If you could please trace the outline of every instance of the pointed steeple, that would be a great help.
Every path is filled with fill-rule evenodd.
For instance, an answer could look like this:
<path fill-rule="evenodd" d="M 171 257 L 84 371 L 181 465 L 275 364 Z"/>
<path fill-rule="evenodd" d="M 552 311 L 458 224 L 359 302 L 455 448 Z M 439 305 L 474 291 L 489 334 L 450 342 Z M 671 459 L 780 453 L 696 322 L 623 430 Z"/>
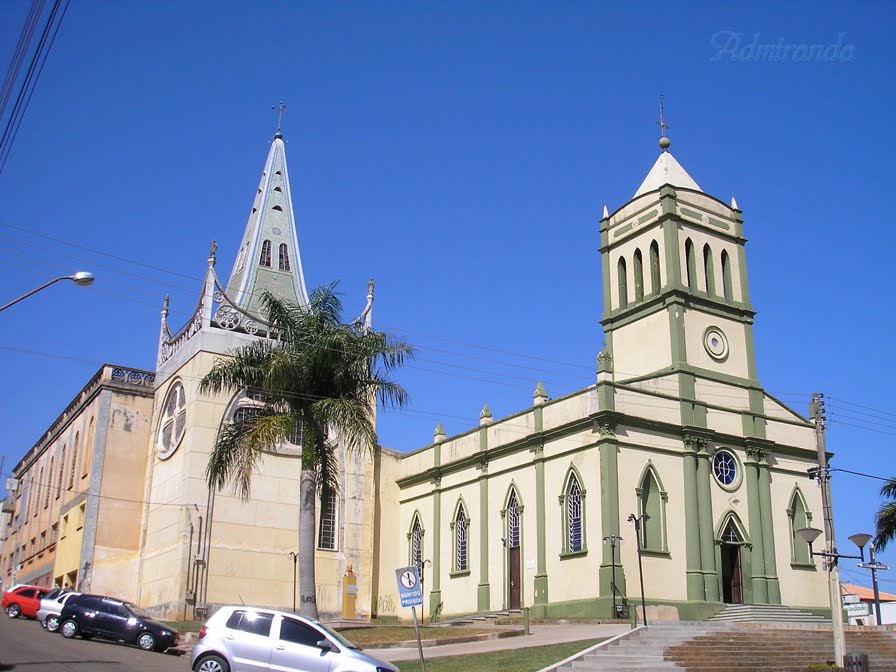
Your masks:
<path fill-rule="evenodd" d="M 303 305 L 309 304 L 303 273 L 288 176 L 284 143 L 279 128 L 272 142 L 233 268 L 227 284 L 227 295 L 241 310 L 263 317 L 262 296 L 266 290 L 279 298 Z"/>
<path fill-rule="evenodd" d="M 664 149 L 634 195 L 635 198 L 645 193 L 656 190 L 665 184 L 669 184 L 675 187 L 689 188 L 698 191 L 703 191 L 668 150 Z M 667 137 L 663 139 L 668 141 Z"/>

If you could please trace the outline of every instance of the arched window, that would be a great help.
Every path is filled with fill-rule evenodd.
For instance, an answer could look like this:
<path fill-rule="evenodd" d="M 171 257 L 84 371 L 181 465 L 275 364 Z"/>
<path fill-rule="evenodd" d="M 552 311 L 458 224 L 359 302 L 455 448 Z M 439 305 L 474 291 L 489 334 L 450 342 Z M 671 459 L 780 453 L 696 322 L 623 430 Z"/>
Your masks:
<path fill-rule="evenodd" d="M 642 548 L 649 551 L 666 552 L 668 548 L 665 530 L 665 505 L 668 498 L 667 494 L 663 489 L 655 470 L 649 463 L 643 474 L 636 492 L 638 498 L 639 514 L 648 514 L 643 518 L 640 526 L 641 542 Z"/>
<path fill-rule="evenodd" d="M 506 544 L 508 548 L 519 548 L 521 541 L 520 507 L 515 489 L 512 489 L 509 498 L 506 511 L 507 529 Z"/>
<path fill-rule="evenodd" d="M 792 496 L 787 511 L 790 527 L 791 538 L 792 564 L 799 565 L 814 566 L 811 560 L 808 544 L 797 532 L 801 529 L 810 527 L 812 515 L 808 511 L 801 493 L 797 487 Z"/>
<path fill-rule="evenodd" d="M 321 500 L 320 514 L 318 536 L 318 549 L 335 551 L 337 547 L 336 540 L 336 525 L 338 505 L 337 493 L 331 490 Z"/>
<path fill-rule="evenodd" d="M 64 443 L 60 456 L 56 494 L 57 499 L 61 496 L 62 491 L 64 487 L 64 483 L 65 465 L 67 448 Z"/>
<path fill-rule="evenodd" d="M 733 300 L 733 295 L 732 276 L 730 259 L 727 251 L 723 251 L 721 255 L 721 263 L 723 279 L 723 297 L 728 300 Z"/>
<path fill-rule="evenodd" d="M 55 466 L 55 458 L 51 458 L 50 466 L 47 475 L 47 479 L 46 486 L 47 490 L 45 498 L 44 508 L 47 508 L 49 506 L 50 496 L 51 490 L 53 490 L 53 482 L 54 478 Z"/>
<path fill-rule="evenodd" d="M 454 566 L 453 571 L 457 573 L 469 571 L 468 544 L 468 538 L 469 520 L 465 511 L 463 502 L 459 502 L 456 511 L 451 527 L 453 531 L 454 543 Z"/>
<path fill-rule="evenodd" d="M 642 252 L 638 248 L 634 255 L 633 265 L 634 277 L 635 299 L 637 301 L 643 300 L 644 296 L 644 286 L 643 263 Z"/>
<path fill-rule="evenodd" d="M 657 241 L 653 241 L 650 246 L 650 264 L 651 286 L 651 292 L 655 294 L 660 292 L 661 284 L 659 248 Z"/>
<path fill-rule="evenodd" d="M 564 537 L 563 542 L 563 554 L 572 554 L 586 552 L 584 516 L 584 506 L 585 492 L 582 488 L 579 479 L 574 470 L 570 470 L 563 493 L 560 498 L 562 508 Z"/>
<path fill-rule="evenodd" d="M 697 277 L 695 252 L 693 243 L 689 237 L 685 243 L 686 274 L 687 286 L 692 290 L 697 290 Z"/>
<path fill-rule="evenodd" d="M 290 266 L 289 255 L 287 246 L 284 242 L 279 245 L 279 270 L 284 271 L 290 271 Z"/>
<path fill-rule="evenodd" d="M 712 253 L 709 244 L 705 244 L 703 250 L 703 256 L 705 279 L 707 295 L 715 295 L 714 269 Z"/>
<path fill-rule="evenodd" d="M 90 419 L 86 445 L 85 443 L 82 473 L 82 478 L 87 476 L 89 472 L 94 450 L 95 430 L 95 420 L 93 417 Z M 76 442 L 80 436 L 76 435 Z"/>
<path fill-rule="evenodd" d="M 75 480 L 75 476 L 77 468 L 78 461 L 79 447 L 79 443 L 77 440 L 73 443 L 72 456 L 72 461 L 69 478 L 68 486 L 67 486 L 69 490 L 73 489 Z"/>
<path fill-rule="evenodd" d="M 37 486 L 35 490 L 34 504 L 33 511 L 33 515 L 37 517 L 40 507 L 40 502 L 42 490 L 45 488 L 44 483 L 44 471 L 43 466 L 40 470 L 38 478 Z"/>
<path fill-rule="evenodd" d="M 160 459 L 166 459 L 176 450 L 182 440 L 185 433 L 186 421 L 186 405 L 184 389 L 180 382 L 176 382 L 169 390 L 165 399 L 161 417 L 159 421 L 157 441 L 157 454 Z"/>
<path fill-rule="evenodd" d="M 628 300 L 627 291 L 627 272 L 625 258 L 619 258 L 617 269 L 618 293 L 619 308 L 626 308 Z"/>
<path fill-rule="evenodd" d="M 271 241 L 266 239 L 263 243 L 259 262 L 261 266 L 271 267 Z"/>
<path fill-rule="evenodd" d="M 412 522 L 411 531 L 408 535 L 410 544 L 410 558 L 409 556 L 410 565 L 421 568 L 423 561 L 423 541 L 424 531 L 418 515 L 415 514 Z"/>

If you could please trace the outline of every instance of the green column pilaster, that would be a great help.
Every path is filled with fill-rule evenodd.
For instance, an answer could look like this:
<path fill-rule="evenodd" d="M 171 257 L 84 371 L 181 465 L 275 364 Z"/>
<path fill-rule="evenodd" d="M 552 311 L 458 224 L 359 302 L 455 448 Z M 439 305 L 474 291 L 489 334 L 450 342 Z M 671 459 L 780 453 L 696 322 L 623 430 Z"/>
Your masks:
<path fill-rule="evenodd" d="M 479 525 L 480 533 L 480 581 L 478 588 L 477 608 L 480 612 L 489 610 L 490 606 L 489 563 L 488 543 L 489 539 L 488 520 L 488 462 L 486 453 L 488 449 L 487 426 L 480 429 L 480 450 L 482 454 L 480 464 L 481 473 L 479 481 L 480 499 Z"/>
<path fill-rule="evenodd" d="M 768 592 L 765 565 L 765 554 L 763 540 L 763 523 L 761 512 L 759 489 L 759 467 L 755 452 L 748 449 L 747 458 L 745 463 L 749 525 L 752 548 L 750 555 L 752 574 L 752 602 L 761 604 L 768 603 Z"/>
<path fill-rule="evenodd" d="M 700 535 L 699 526 L 693 523 L 699 519 L 699 510 L 697 488 L 697 454 L 692 441 L 689 437 L 685 437 L 685 450 L 683 454 L 685 523 L 687 597 L 689 601 L 704 601 L 706 597 L 700 550 Z"/>
<path fill-rule="evenodd" d="M 430 595 L 430 610 L 431 620 L 440 613 L 441 597 L 440 585 L 441 571 L 440 566 L 441 552 L 440 548 L 441 532 L 441 476 L 436 476 L 434 480 L 433 498 L 432 533 L 432 575 Z M 434 464 L 436 468 L 440 467 L 440 443 L 435 443 L 434 448 Z"/>
<path fill-rule="evenodd" d="M 766 459 L 767 451 L 762 451 L 759 463 L 758 483 L 760 510 L 762 525 L 762 534 L 768 591 L 768 601 L 772 604 L 781 604 L 780 588 L 777 575 L 771 499 L 771 477 L 768 463 Z"/>
<path fill-rule="evenodd" d="M 712 519 L 712 510 L 709 455 L 705 439 L 698 439 L 699 450 L 697 454 L 697 482 L 698 520 L 702 571 L 704 578 L 706 601 L 720 601 L 718 580 L 716 566 L 716 558 L 713 526 Z"/>
<path fill-rule="evenodd" d="M 547 613 L 547 605 L 549 600 L 548 579 L 546 564 L 546 529 L 544 445 L 540 438 L 535 447 L 534 461 L 536 481 L 536 574 L 534 578 L 534 598 L 532 612 L 535 617 L 545 617 Z M 540 434 L 543 430 L 543 415 L 541 407 L 535 407 L 534 412 L 535 433 Z"/>
<path fill-rule="evenodd" d="M 615 441 L 615 430 L 609 423 L 599 426 L 600 437 L 599 442 L 600 468 L 601 517 L 602 537 L 619 536 L 619 506 L 617 445 Z M 612 586 L 614 577 L 619 604 L 627 594 L 624 570 L 621 563 L 621 550 L 617 542 L 615 557 L 610 543 L 602 543 L 602 559 L 599 571 L 599 582 L 600 596 L 606 604 L 606 613 L 613 619 L 616 614 L 612 614 L 613 592 Z"/>

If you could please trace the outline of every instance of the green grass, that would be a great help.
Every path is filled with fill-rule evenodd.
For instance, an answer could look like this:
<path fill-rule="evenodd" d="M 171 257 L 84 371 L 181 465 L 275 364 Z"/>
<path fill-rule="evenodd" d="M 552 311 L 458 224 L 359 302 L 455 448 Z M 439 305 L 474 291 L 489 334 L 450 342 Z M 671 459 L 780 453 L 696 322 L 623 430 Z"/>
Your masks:
<path fill-rule="evenodd" d="M 606 638 L 600 638 L 536 647 L 525 648 L 472 655 L 429 658 L 424 648 L 427 672 L 493 672 L 497 670 L 507 670 L 515 672 L 535 672 L 549 665 L 560 661 L 577 652 L 603 641 Z M 396 662 L 402 672 L 423 672 L 419 660 Z"/>
<path fill-rule="evenodd" d="M 338 631 L 351 642 L 363 647 L 370 647 L 403 641 L 416 640 L 416 632 L 414 626 L 405 626 L 391 625 L 389 626 L 375 626 L 364 628 L 342 628 Z M 494 632 L 493 628 L 431 627 L 420 627 L 420 635 L 422 640 L 431 639 L 449 639 Z"/>

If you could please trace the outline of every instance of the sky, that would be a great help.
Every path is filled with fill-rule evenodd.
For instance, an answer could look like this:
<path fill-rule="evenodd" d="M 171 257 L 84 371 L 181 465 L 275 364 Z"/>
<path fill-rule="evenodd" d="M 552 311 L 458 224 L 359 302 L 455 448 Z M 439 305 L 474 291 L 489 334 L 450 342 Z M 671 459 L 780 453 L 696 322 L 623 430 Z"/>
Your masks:
<path fill-rule="evenodd" d="M 233 263 L 276 123 L 272 105 L 285 101 L 283 125 L 305 279 L 310 287 L 339 280 L 348 319 L 362 311 L 368 278 L 376 278 L 375 326 L 407 339 L 418 348 L 417 360 L 398 375 L 412 396 L 408 409 L 379 414 L 380 442 L 402 452 L 425 446 L 440 421 L 450 436 L 476 425 L 483 403 L 499 418 L 530 406 L 537 381 L 555 398 L 593 384 L 596 356 L 603 344 L 598 222 L 604 203 L 611 212 L 630 199 L 657 156 L 659 96 L 663 94 L 672 152 L 705 191 L 727 202 L 733 194 L 743 212 L 759 374 L 763 388 L 804 414 L 813 391 L 826 394 L 832 467 L 881 476 L 895 475 L 896 411 L 892 282 L 892 217 L 881 204 L 892 190 L 896 60 L 891 33 L 896 11 L 894 3 L 643 3 L 626 7 L 593 2 L 105 2 L 73 0 L 0 179 L 0 301 L 9 300 L 54 277 L 88 269 L 98 278 L 90 289 L 61 282 L 0 314 L 4 473 L 19 460 L 104 362 L 153 370 L 163 297 L 171 294 L 171 322 L 179 328 L 196 306 L 210 242 L 218 241 L 218 273 L 227 276 Z M 839 549 L 855 553 L 846 536 L 873 529 L 880 481 L 835 471 L 832 482 Z M 0 65 L 7 66 L 30 2 L 0 2 Z M 868 573 L 843 560 L 843 580 L 868 585 Z M 882 589 L 896 593 L 896 573 L 882 573 Z M 896 543 L 880 557 L 896 566 Z"/>

